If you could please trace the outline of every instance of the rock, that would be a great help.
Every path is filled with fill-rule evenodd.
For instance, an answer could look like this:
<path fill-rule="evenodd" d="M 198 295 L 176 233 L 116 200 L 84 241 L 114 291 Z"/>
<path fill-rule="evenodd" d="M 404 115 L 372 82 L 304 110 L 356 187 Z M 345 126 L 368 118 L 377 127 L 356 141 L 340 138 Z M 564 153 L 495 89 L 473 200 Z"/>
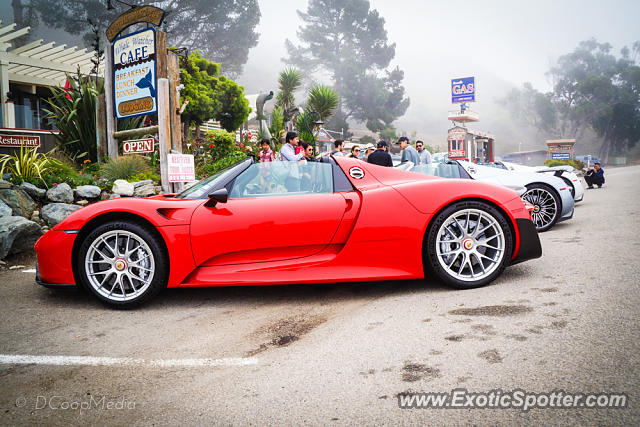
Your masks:
<path fill-rule="evenodd" d="M 99 187 L 92 185 L 83 185 L 75 188 L 74 193 L 77 198 L 84 199 L 95 199 L 101 196 L 101 190 Z"/>
<path fill-rule="evenodd" d="M 82 206 L 68 204 L 64 203 L 51 203 L 43 206 L 41 213 L 42 219 L 52 228 L 63 220 L 69 215 L 76 210 L 80 209 Z"/>
<path fill-rule="evenodd" d="M 108 192 L 103 190 L 101 193 L 100 198 L 101 201 L 109 199 L 109 194 Z"/>
<path fill-rule="evenodd" d="M 144 185 L 153 184 L 153 181 L 151 180 L 142 180 L 144 181 L 140 181 L 132 183 L 134 187 L 134 189 Z"/>
<path fill-rule="evenodd" d="M 108 198 L 111 199 L 121 198 L 122 197 L 118 194 L 110 194 Z"/>
<path fill-rule="evenodd" d="M 7 205 L 4 201 L 0 200 L 0 217 L 9 216 L 11 216 L 13 211 L 11 207 Z"/>
<path fill-rule="evenodd" d="M 26 182 L 21 182 L 20 187 L 26 191 L 33 199 L 37 200 L 41 199 L 45 199 L 47 190 L 43 189 L 40 188 L 30 183 Z"/>
<path fill-rule="evenodd" d="M 154 191 L 155 189 L 156 194 L 161 194 L 162 192 L 162 186 L 154 186 Z"/>
<path fill-rule="evenodd" d="M 46 195 L 47 199 L 52 202 L 70 203 L 74 201 L 73 191 L 70 186 L 66 183 L 62 183 L 46 191 Z"/>
<path fill-rule="evenodd" d="M 116 180 L 112 188 L 112 192 L 121 196 L 133 196 L 134 190 L 134 186 L 130 183 L 125 180 Z"/>
<path fill-rule="evenodd" d="M 0 179 L 0 189 L 11 189 L 13 186 L 10 182 L 2 179 Z"/>
<path fill-rule="evenodd" d="M 151 183 L 136 187 L 134 191 L 134 196 L 139 197 L 146 197 L 151 196 L 156 194 L 155 191 L 154 185 Z"/>
<path fill-rule="evenodd" d="M 76 201 L 75 204 L 81 206 L 85 206 L 89 204 L 89 201 L 87 200 L 78 200 L 80 201 Z"/>
<path fill-rule="evenodd" d="M 13 215 L 18 215 L 26 218 L 30 218 L 33 212 L 37 207 L 37 205 L 26 192 L 18 186 L 11 189 L 5 188 L 0 188 L 0 199 L 8 205 L 12 209 Z"/>
<path fill-rule="evenodd" d="M 4 258 L 8 255 L 12 254 L 16 254 L 32 248 L 36 241 L 42 235 L 40 226 L 36 223 L 20 216 L 6 216 L 0 218 L 0 258 Z"/>

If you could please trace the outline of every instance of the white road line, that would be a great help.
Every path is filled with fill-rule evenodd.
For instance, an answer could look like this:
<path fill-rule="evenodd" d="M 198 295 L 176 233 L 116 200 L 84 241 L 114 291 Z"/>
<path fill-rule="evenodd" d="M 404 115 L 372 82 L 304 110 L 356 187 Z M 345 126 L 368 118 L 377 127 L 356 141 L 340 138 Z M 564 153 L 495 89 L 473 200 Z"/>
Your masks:
<path fill-rule="evenodd" d="M 99 357 L 85 356 L 58 356 L 36 355 L 4 355 L 0 354 L 0 364 L 28 364 L 62 366 L 134 366 L 159 367 L 202 367 L 225 366 L 240 366 L 255 365 L 259 362 L 257 358 L 227 358 L 213 359 L 209 358 L 191 359 L 154 359 L 148 360 L 144 359 L 132 358 Z"/>
<path fill-rule="evenodd" d="M 34 268 L 35 269 L 30 269 L 22 270 L 23 273 L 36 273 L 36 269 Z"/>

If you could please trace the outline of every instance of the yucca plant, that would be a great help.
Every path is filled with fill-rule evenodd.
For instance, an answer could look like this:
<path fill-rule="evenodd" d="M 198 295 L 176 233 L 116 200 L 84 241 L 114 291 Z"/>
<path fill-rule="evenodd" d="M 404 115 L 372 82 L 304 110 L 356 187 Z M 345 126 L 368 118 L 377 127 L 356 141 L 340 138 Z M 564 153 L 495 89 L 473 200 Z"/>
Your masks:
<path fill-rule="evenodd" d="M 282 108 L 277 106 L 273 110 L 271 116 L 271 124 L 270 131 L 272 138 L 277 144 L 279 140 L 285 133 L 284 126 L 284 122 L 282 112 Z"/>
<path fill-rule="evenodd" d="M 0 155 L 0 177 L 4 176 L 5 171 L 12 174 L 12 179 L 17 182 L 24 181 L 32 183 L 36 183 L 40 182 L 47 186 L 43 176 L 47 173 L 49 167 L 55 166 L 59 163 L 56 159 L 50 158 L 45 154 L 37 152 L 37 147 L 27 148 L 22 143 L 19 152 L 15 152 L 11 155 L 7 154 Z"/>
<path fill-rule="evenodd" d="M 60 87 L 50 87 L 52 96 L 46 101 L 50 108 L 44 110 L 47 118 L 52 119 L 60 133 L 56 135 L 59 149 L 66 153 L 77 162 L 81 159 L 87 158 L 93 162 L 97 162 L 96 119 L 96 103 L 98 95 L 104 92 L 104 86 L 101 79 L 97 82 L 89 78 L 85 78 L 78 73 L 77 77 L 66 76 L 71 86 L 66 90 Z M 118 121 L 118 130 L 123 130 L 137 128 L 142 123 L 143 115 L 132 118 Z"/>
<path fill-rule="evenodd" d="M 311 143 L 315 140 L 312 134 L 314 121 L 318 116 L 309 112 L 299 114 L 296 118 L 296 128 L 298 132 L 300 139 L 307 142 Z M 306 128 L 308 123 L 310 129 Z M 306 122 L 304 121 L 306 117 Z"/>
<path fill-rule="evenodd" d="M 302 84 L 302 75 L 300 71 L 292 67 L 288 67 L 281 72 L 278 79 L 279 87 L 279 91 L 276 97 L 276 105 L 282 108 L 282 114 L 283 128 L 285 123 L 291 120 L 293 116 L 293 110 L 295 107 L 295 99 L 294 92 L 298 90 Z"/>
<path fill-rule="evenodd" d="M 334 110 L 338 107 L 339 97 L 337 93 L 330 87 L 320 84 L 316 84 L 310 88 L 307 103 L 307 109 L 318 112 L 322 121 L 326 121 L 326 119 L 332 115 Z"/>

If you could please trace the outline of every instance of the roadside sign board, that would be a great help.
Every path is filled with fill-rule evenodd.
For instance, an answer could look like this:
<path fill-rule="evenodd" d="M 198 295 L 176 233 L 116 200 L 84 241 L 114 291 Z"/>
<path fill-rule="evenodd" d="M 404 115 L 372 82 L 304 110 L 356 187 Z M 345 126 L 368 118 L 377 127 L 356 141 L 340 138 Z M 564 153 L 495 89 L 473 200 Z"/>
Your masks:
<path fill-rule="evenodd" d="M 169 182 L 188 182 L 195 181 L 195 174 L 194 159 L 193 155 L 183 154 L 167 154 L 167 161 Z"/>
<path fill-rule="evenodd" d="M 475 77 L 464 77 L 466 78 L 451 79 L 451 89 L 452 103 L 475 102 Z"/>
<path fill-rule="evenodd" d="M 122 119 L 142 115 L 157 113 L 157 101 L 156 90 L 157 86 L 155 40 L 155 28 L 150 28 L 115 39 L 113 43 L 114 77 L 113 81 L 115 108 L 117 118 Z"/>
<path fill-rule="evenodd" d="M 551 158 L 554 159 L 563 160 L 567 160 L 571 158 L 570 153 L 566 152 L 552 152 L 551 154 Z"/>
<path fill-rule="evenodd" d="M 30 136 L 22 135 L 4 135 L 0 134 L 0 147 L 19 147 L 23 145 L 30 148 L 33 147 L 40 147 L 40 136 L 28 135 Z"/>
<path fill-rule="evenodd" d="M 149 139 L 129 140 L 123 141 L 122 148 L 123 146 L 123 154 L 144 153 L 150 153 L 154 152 L 154 138 L 147 138 Z"/>

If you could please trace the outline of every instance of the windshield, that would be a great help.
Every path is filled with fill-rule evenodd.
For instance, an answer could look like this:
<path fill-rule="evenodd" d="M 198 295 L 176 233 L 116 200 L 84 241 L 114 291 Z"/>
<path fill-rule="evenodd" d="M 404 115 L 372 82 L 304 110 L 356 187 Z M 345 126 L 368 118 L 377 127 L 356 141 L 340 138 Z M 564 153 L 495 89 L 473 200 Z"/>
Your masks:
<path fill-rule="evenodd" d="M 418 165 L 411 169 L 411 171 L 423 174 L 441 177 L 446 178 L 461 178 L 460 172 L 459 168 L 457 164 L 431 163 L 432 164 Z"/>
<path fill-rule="evenodd" d="M 228 167 L 201 181 L 180 193 L 174 197 L 178 198 L 197 199 L 204 198 L 213 191 L 225 185 L 233 177 L 239 174 L 243 170 L 247 168 L 253 162 L 249 157 L 233 165 Z"/>

